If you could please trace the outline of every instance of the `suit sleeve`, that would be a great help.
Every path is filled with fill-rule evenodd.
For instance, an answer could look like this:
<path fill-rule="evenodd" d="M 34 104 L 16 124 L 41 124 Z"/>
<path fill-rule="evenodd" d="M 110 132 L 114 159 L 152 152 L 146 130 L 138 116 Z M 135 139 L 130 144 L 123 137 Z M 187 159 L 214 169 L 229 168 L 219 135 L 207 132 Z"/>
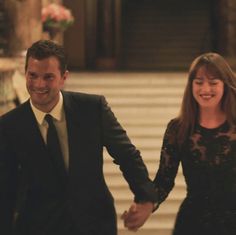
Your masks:
<path fill-rule="evenodd" d="M 155 188 L 149 177 L 147 169 L 141 157 L 140 152 L 136 148 L 131 142 L 125 131 L 119 123 L 108 105 L 104 97 L 101 98 L 102 112 L 103 138 L 103 143 L 109 153 L 114 159 L 114 163 L 119 165 L 124 177 L 128 183 L 131 190 L 135 196 L 135 202 L 141 202 L 148 201 L 155 202 L 157 198 Z"/>
<path fill-rule="evenodd" d="M 16 187 L 17 177 L 17 165 L 16 161 L 13 157 L 13 155 L 11 152 L 11 148 L 7 145 L 6 141 L 6 137 L 4 133 L 3 132 L 3 128 L 1 120 L 0 121 L 0 234 L 9 235 L 11 234 L 13 222 L 13 218 L 16 200 L 16 191 L 17 185 Z"/>

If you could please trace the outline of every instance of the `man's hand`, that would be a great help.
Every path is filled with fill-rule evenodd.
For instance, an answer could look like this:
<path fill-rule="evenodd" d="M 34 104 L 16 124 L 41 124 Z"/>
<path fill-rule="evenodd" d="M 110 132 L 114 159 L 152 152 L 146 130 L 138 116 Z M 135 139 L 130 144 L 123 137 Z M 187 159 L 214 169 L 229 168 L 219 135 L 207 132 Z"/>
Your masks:
<path fill-rule="evenodd" d="M 129 209 L 129 212 L 125 211 L 121 217 L 124 221 L 124 226 L 130 230 L 133 231 L 137 231 L 146 221 L 151 214 L 154 208 L 154 204 L 151 202 L 145 202 L 141 203 L 133 203 Z"/>

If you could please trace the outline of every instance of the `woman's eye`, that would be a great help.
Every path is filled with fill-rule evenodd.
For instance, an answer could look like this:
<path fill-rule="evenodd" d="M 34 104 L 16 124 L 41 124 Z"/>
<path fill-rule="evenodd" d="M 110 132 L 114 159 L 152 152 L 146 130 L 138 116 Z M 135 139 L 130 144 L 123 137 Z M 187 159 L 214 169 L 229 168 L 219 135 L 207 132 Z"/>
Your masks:
<path fill-rule="evenodd" d="M 200 80 L 195 80 L 195 84 L 200 85 L 204 83 Z"/>
<path fill-rule="evenodd" d="M 217 82 L 210 82 L 210 85 L 217 85 Z"/>
<path fill-rule="evenodd" d="M 214 80 L 210 81 L 210 84 L 212 85 L 216 85 L 222 80 L 218 79 L 212 79 Z"/>

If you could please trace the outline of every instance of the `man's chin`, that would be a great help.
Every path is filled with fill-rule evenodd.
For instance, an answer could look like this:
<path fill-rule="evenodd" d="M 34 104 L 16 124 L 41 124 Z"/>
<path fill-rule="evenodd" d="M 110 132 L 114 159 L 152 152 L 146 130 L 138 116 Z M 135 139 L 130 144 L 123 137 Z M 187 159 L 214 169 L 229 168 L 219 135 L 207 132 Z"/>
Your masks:
<path fill-rule="evenodd" d="M 31 97 L 32 103 L 36 106 L 46 106 L 48 102 L 47 100 L 42 98 L 38 98 L 36 99 L 35 97 Z"/>

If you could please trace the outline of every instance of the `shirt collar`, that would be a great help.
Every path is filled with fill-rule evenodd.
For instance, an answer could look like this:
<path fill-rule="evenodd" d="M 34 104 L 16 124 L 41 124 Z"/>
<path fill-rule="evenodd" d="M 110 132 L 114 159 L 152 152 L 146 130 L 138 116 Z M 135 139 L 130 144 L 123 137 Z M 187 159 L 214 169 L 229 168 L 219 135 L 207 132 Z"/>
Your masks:
<path fill-rule="evenodd" d="M 59 100 L 55 107 L 48 113 L 50 114 L 58 121 L 62 121 L 63 117 L 63 97 L 60 91 L 59 96 Z M 47 113 L 45 113 L 38 109 L 34 106 L 31 100 L 30 99 L 30 104 L 37 121 L 41 126 L 43 124 L 44 118 Z"/>

